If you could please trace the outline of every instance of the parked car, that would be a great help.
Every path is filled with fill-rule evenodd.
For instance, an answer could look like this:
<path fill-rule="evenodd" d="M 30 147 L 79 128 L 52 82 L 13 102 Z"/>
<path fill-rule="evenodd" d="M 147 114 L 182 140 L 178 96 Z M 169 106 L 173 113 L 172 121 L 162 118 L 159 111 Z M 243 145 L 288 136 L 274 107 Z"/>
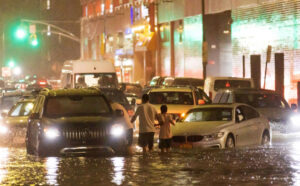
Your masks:
<path fill-rule="evenodd" d="M 218 103 L 222 104 L 229 103 L 244 103 L 250 105 L 255 108 L 261 113 L 267 117 L 272 123 L 279 123 L 288 124 L 292 111 L 286 100 L 277 93 L 271 90 L 255 89 L 225 89 L 217 92 L 217 93 L 212 103 Z"/>
<path fill-rule="evenodd" d="M 167 86 L 193 86 L 198 88 L 203 89 L 204 85 L 204 81 L 205 80 L 196 78 L 182 77 L 170 78 L 172 77 L 165 79 L 163 84 Z"/>
<path fill-rule="evenodd" d="M 172 127 L 173 138 L 172 139 L 174 147 L 191 148 L 197 147 L 210 148 L 222 148 L 220 149 L 239 147 L 253 145 L 262 145 L 269 144 L 271 139 L 270 130 L 270 126 L 267 118 L 262 115 L 252 107 L 245 104 L 235 104 L 215 105 L 203 105 L 189 110 L 184 118 L 181 122 L 177 122 L 176 125 Z"/>
<path fill-rule="evenodd" d="M 0 95 L 0 113 L 4 113 L 2 112 L 8 113 L 9 111 L 13 106 L 14 105 L 20 100 L 21 97 L 22 99 L 23 93 L 24 92 L 19 91 L 16 91 L 12 92 L 5 92 Z"/>
<path fill-rule="evenodd" d="M 26 91 L 38 91 L 44 88 L 52 89 L 52 87 L 48 82 L 47 80 L 43 79 L 37 79 L 39 80 L 35 80 L 26 87 Z"/>
<path fill-rule="evenodd" d="M 116 102 L 122 105 L 127 111 L 130 117 L 134 115 L 134 111 L 135 103 L 133 103 L 129 102 L 126 96 L 122 90 L 121 89 L 113 88 L 100 88 L 101 92 L 110 100 L 114 102 Z"/>
<path fill-rule="evenodd" d="M 164 79 L 167 77 L 156 76 L 152 78 L 149 84 L 149 86 L 159 86 L 163 85 Z"/>
<path fill-rule="evenodd" d="M 142 91 L 143 89 L 141 85 L 137 83 L 119 83 L 121 90 L 123 90 L 125 94 L 134 94 L 138 97 L 141 98 L 142 96 Z"/>
<path fill-rule="evenodd" d="M 27 127 L 27 121 L 30 114 L 34 106 L 35 99 L 22 99 L 16 103 L 10 110 L 8 113 L 2 113 L 2 123 L 0 126 L 0 136 L 1 142 L 5 144 L 12 143 L 13 143 L 15 137 L 18 137 L 25 138 L 26 131 Z"/>
<path fill-rule="evenodd" d="M 91 153 L 110 154 L 123 153 L 127 150 L 126 145 L 125 129 L 126 125 L 118 119 L 123 116 L 122 110 L 113 111 L 105 95 L 98 89 L 90 89 L 74 89 L 52 90 L 45 90 L 40 92 L 28 121 L 28 125 L 26 137 L 26 145 L 27 153 L 45 156 L 56 154 L 70 154 L 83 155 Z"/>
<path fill-rule="evenodd" d="M 200 104 L 207 104 L 212 102 L 209 98 L 202 90 L 196 89 L 193 87 L 184 87 L 186 86 L 180 87 L 176 86 L 174 87 L 170 86 L 168 87 L 158 87 L 151 89 L 149 93 L 150 103 L 154 105 L 158 112 L 160 112 L 160 106 L 164 104 L 168 106 L 168 112 L 172 114 L 173 114 L 174 118 L 179 118 L 185 114 L 188 110 Z"/>
<path fill-rule="evenodd" d="M 254 88 L 254 84 L 253 79 L 244 78 L 230 77 L 208 77 L 205 79 L 204 86 L 204 92 L 213 100 L 218 90 L 222 89 L 231 88 Z"/>

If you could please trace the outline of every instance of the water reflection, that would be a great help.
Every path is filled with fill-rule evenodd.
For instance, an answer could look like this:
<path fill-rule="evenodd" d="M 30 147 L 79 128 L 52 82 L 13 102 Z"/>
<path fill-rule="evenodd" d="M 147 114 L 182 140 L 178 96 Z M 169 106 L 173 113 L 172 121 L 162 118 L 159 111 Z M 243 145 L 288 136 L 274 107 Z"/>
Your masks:
<path fill-rule="evenodd" d="M 7 173 L 6 165 L 8 161 L 8 158 L 9 152 L 8 148 L 0 148 L 0 183 L 2 183 L 3 182 L 5 177 L 6 177 Z"/>
<path fill-rule="evenodd" d="M 46 167 L 47 174 L 46 175 L 46 180 L 47 184 L 52 185 L 58 185 L 57 179 L 58 175 L 58 171 L 59 159 L 55 157 L 50 157 L 48 158 L 47 158 L 45 163 Z"/>
<path fill-rule="evenodd" d="M 124 174 L 123 176 L 124 170 L 124 164 L 125 158 L 123 157 L 113 157 L 115 158 L 111 158 L 113 166 L 113 169 L 114 173 L 112 182 L 118 185 L 121 185 L 123 182 L 125 178 Z"/>

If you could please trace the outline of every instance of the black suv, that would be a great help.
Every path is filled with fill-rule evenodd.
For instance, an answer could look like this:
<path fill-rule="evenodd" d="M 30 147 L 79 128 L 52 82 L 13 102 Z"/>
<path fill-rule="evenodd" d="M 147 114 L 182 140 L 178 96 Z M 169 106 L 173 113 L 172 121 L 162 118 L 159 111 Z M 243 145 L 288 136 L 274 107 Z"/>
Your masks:
<path fill-rule="evenodd" d="M 45 156 L 55 154 L 72 154 L 83 155 L 92 153 L 109 154 L 121 153 L 125 152 L 126 146 L 125 129 L 126 125 L 120 119 L 123 115 L 122 110 L 113 111 L 107 99 L 99 89 L 76 89 L 50 90 L 46 89 L 40 92 L 37 99 L 31 115 L 28 121 L 28 125 L 26 137 L 26 143 L 27 153 Z"/>

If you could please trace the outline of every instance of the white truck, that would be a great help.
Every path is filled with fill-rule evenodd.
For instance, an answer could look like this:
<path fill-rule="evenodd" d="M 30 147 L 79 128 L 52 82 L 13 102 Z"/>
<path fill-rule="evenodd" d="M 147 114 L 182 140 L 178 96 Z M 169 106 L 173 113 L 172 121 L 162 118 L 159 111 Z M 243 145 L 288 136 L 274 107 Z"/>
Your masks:
<path fill-rule="evenodd" d="M 68 60 L 70 61 L 65 61 L 62 69 L 61 78 L 61 82 L 62 88 L 71 88 L 90 87 L 97 86 L 95 87 L 112 88 L 118 88 L 118 82 L 116 73 L 114 65 L 111 62 L 95 60 Z"/>

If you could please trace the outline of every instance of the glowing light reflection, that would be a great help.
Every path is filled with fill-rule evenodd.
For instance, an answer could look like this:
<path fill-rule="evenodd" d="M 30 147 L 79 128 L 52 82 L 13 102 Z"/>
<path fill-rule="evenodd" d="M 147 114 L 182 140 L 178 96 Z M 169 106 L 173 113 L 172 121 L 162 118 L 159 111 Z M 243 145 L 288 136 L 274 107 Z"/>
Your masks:
<path fill-rule="evenodd" d="M 121 185 L 123 182 L 125 178 L 124 174 L 123 176 L 124 168 L 124 163 L 125 159 L 122 157 L 116 157 L 111 159 L 113 164 L 114 169 L 114 173 L 112 182 L 118 185 Z"/>
<path fill-rule="evenodd" d="M 0 148 L 0 185 L 4 180 L 5 176 L 7 175 L 7 171 L 5 167 L 7 163 L 8 159 L 8 157 L 9 153 L 8 148 Z"/>
<path fill-rule="evenodd" d="M 294 161 L 294 163 L 290 166 L 295 170 L 293 174 L 294 178 L 293 177 L 294 183 L 294 185 L 300 185 L 300 147 L 299 149 L 300 145 L 300 141 L 297 141 L 293 143 L 292 146 L 291 152 L 291 156 Z"/>
<path fill-rule="evenodd" d="M 46 168 L 47 172 L 46 179 L 48 184 L 51 185 L 56 185 L 58 184 L 57 180 L 58 174 L 58 166 L 59 162 L 58 158 L 53 157 L 49 157 L 48 159 L 47 157 L 46 164 Z"/>

